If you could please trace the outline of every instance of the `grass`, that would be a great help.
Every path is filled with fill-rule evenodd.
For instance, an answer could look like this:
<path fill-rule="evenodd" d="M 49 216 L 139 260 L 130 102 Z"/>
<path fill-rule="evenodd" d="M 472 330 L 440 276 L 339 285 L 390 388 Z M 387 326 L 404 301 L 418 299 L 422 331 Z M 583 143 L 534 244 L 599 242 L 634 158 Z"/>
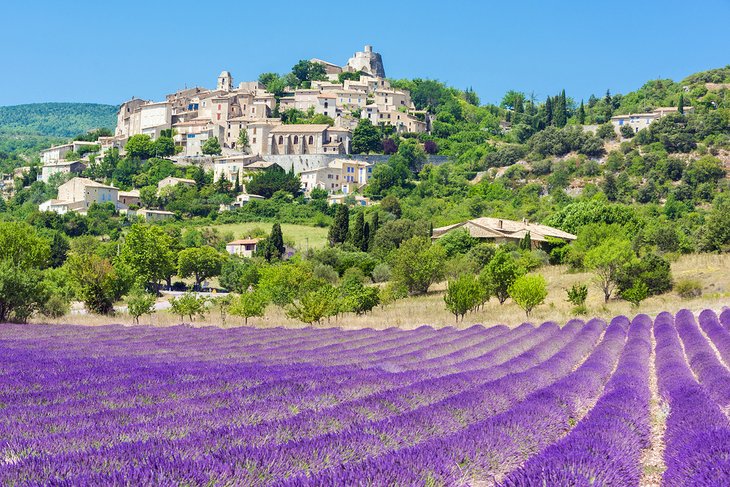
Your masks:
<path fill-rule="evenodd" d="M 306 250 L 307 246 L 310 248 L 317 248 L 324 247 L 327 242 L 327 238 L 328 228 L 283 223 L 281 226 L 285 243 L 292 244 L 298 249 L 302 250 Z M 239 223 L 212 225 L 208 228 L 216 228 L 220 233 L 233 232 L 235 239 L 243 238 L 263 232 L 269 234 L 274 223 L 262 222 L 250 222 L 248 223 Z"/>
<path fill-rule="evenodd" d="M 349 329 L 369 327 L 376 328 L 400 327 L 406 329 L 412 329 L 422 325 L 430 325 L 435 327 L 452 326 L 463 328 L 476 324 L 516 326 L 525 321 L 536 323 L 550 320 L 562 324 L 574 317 L 571 304 L 566 301 L 566 290 L 575 283 L 589 283 L 589 292 L 587 302 L 588 314 L 579 318 L 599 317 L 607 320 L 621 314 L 629 316 L 644 313 L 654 316 L 662 311 L 676 312 L 684 307 L 696 312 L 706 308 L 719 310 L 730 304 L 730 254 L 699 254 L 680 257 L 672 266 L 674 279 L 693 278 L 703 283 L 703 296 L 690 299 L 683 299 L 673 292 L 647 299 L 637 309 L 625 301 L 615 298 L 604 304 L 602 294 L 589 273 L 571 273 L 563 266 L 546 267 L 540 270 L 548 283 L 549 293 L 544 305 L 537 306 L 528 320 L 523 310 L 509 300 L 502 306 L 493 298 L 478 312 L 467 314 L 463 322 L 456 323 L 453 315 L 446 311 L 443 299 L 445 283 L 437 284 L 427 295 L 410 297 L 384 307 L 378 307 L 369 314 L 358 316 L 349 314 L 336 320 L 327 321 L 321 326 L 337 326 Z M 268 308 L 265 317 L 249 319 L 249 326 L 266 327 L 283 326 L 297 328 L 307 326 L 287 317 L 285 311 L 273 305 Z M 95 325 L 114 323 L 132 323 L 128 315 L 106 317 L 83 315 L 69 315 L 53 322 Z M 178 324 L 179 318 L 165 311 L 141 318 L 140 323 L 155 326 L 168 326 Z M 213 312 L 206 319 L 195 323 L 196 326 L 221 326 L 220 316 Z M 243 326 L 243 319 L 228 316 L 226 326 Z M 35 321 L 49 322 L 41 318 Z"/>

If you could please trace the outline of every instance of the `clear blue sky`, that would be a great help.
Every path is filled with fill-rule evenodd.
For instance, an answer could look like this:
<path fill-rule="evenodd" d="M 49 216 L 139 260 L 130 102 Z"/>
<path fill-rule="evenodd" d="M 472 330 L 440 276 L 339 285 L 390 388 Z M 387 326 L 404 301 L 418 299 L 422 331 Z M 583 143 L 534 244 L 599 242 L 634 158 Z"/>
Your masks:
<path fill-rule="evenodd" d="M 0 36 L 0 105 L 50 101 L 94 102 L 117 104 L 133 96 L 155 100 L 186 85 L 214 87 L 217 75 L 223 68 L 232 72 L 235 82 L 254 79 L 263 71 L 287 72 L 297 60 L 316 57 L 342 64 L 366 43 L 382 54 L 387 76 L 436 78 L 458 88 L 474 87 L 483 102 L 498 102 L 506 90 L 513 89 L 535 94 L 539 100 L 564 88 L 574 99 L 603 94 L 608 87 L 613 93 L 633 91 L 647 80 L 660 77 L 678 80 L 691 73 L 730 64 L 729 0 L 607 2 L 603 1 L 417 1 L 320 2 L 300 1 L 253 2 L 165 1 L 22 1 L 4 3 Z"/>

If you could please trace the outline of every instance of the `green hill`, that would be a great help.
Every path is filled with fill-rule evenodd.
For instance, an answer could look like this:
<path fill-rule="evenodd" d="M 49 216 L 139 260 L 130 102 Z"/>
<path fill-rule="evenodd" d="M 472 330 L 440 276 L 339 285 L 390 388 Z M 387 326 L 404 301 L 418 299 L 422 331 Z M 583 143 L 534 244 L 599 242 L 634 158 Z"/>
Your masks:
<path fill-rule="evenodd" d="M 0 133 L 60 137 L 72 137 L 96 128 L 105 128 L 114 129 L 116 122 L 116 114 L 118 107 L 111 105 L 84 103 L 40 103 L 0 107 Z"/>

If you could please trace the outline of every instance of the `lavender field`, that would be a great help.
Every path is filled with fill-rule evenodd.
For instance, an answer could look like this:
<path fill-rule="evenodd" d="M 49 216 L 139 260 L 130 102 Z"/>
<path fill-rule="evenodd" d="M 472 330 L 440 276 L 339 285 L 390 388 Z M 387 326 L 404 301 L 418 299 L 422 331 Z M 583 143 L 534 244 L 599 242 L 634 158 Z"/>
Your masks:
<path fill-rule="evenodd" d="M 647 484 L 647 452 L 660 446 L 662 486 L 730 486 L 730 310 L 718 315 L 708 309 L 697 317 L 688 311 L 636 317 L 532 325 L 434 329 L 426 326 L 414 330 L 254 329 L 45 326 L 0 325 L 0 485 L 206 485 L 370 485 L 630 486 Z M 658 420 L 652 412 L 652 404 L 664 412 Z M 655 434 L 657 420 L 662 421 L 661 435 Z"/>

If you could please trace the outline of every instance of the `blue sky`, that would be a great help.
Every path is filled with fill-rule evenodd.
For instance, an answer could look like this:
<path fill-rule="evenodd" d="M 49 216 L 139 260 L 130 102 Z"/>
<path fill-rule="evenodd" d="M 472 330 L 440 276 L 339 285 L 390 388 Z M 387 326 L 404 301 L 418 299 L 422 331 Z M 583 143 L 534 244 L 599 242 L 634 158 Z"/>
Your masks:
<path fill-rule="evenodd" d="M 730 0 L 682 2 L 673 0 L 620 2 L 610 1 L 444 1 L 292 2 L 217 2 L 199 1 L 45 2 L 31 0 L 5 3 L 2 8 L 0 72 L 0 105 L 50 101 L 93 102 L 117 104 L 133 96 L 155 100 L 186 85 L 214 87 L 217 75 L 223 68 L 232 72 L 235 82 L 254 79 L 263 71 L 287 72 L 297 60 L 316 57 L 342 64 L 366 43 L 382 54 L 387 76 L 436 78 L 458 88 L 474 87 L 483 102 L 498 102 L 509 88 L 532 93 L 541 99 L 564 88 L 574 99 L 603 94 L 608 87 L 614 93 L 632 91 L 648 80 L 660 77 L 678 80 L 691 73 L 730 64 L 730 38 L 727 34 Z"/>

